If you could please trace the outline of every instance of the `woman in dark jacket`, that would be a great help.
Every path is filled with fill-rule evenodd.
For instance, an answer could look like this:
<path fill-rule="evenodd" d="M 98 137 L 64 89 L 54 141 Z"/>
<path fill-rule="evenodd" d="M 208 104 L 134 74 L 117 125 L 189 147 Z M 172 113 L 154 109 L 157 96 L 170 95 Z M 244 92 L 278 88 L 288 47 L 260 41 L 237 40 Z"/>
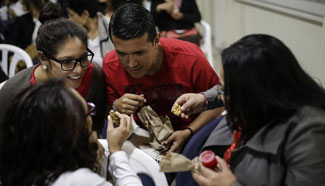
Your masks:
<path fill-rule="evenodd" d="M 221 186 L 235 186 L 242 185 L 253 186 L 264 185 L 269 186 L 290 185 L 294 186 L 317 185 L 325 185 L 325 149 L 325 90 L 311 77 L 303 70 L 292 53 L 280 40 L 268 35 L 257 34 L 246 36 L 233 44 L 222 52 L 221 86 L 214 88 L 215 94 L 206 94 L 208 102 L 213 96 L 222 98 L 228 113 L 225 120 L 219 123 L 210 135 L 201 150 L 209 149 L 214 151 L 219 156 L 217 159 L 222 171 L 216 172 L 202 167 L 201 174 L 193 173 L 193 177 L 200 185 Z M 182 105 L 186 102 L 191 104 L 184 105 L 184 112 L 193 105 L 205 105 L 204 95 L 182 95 L 176 102 Z"/>

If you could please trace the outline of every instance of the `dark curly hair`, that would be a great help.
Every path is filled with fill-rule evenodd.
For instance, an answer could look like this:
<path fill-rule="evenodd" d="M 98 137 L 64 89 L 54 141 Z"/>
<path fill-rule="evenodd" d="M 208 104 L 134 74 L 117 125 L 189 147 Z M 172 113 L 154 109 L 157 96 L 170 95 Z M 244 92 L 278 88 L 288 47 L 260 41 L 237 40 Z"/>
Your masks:
<path fill-rule="evenodd" d="M 15 185 L 26 186 L 38 186 L 49 185 L 59 177 L 63 172 L 75 170 L 79 168 L 87 168 L 96 171 L 97 144 L 89 141 L 90 134 L 87 127 L 85 109 L 82 103 L 74 94 L 71 89 L 67 88 L 62 81 L 55 79 L 48 82 L 27 88 L 16 97 L 6 115 L 4 125 L 4 140 L 1 159 L 1 173 L 3 186 Z"/>

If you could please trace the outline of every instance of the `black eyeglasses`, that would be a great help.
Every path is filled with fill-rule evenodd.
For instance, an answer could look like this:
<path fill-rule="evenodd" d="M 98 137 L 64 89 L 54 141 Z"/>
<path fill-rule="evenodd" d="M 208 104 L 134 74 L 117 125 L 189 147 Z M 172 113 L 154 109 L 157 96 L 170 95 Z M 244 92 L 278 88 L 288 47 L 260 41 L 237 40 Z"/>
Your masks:
<path fill-rule="evenodd" d="M 61 64 L 61 69 L 64 71 L 71 71 L 76 67 L 78 62 L 80 62 L 81 67 L 86 67 L 91 64 L 94 56 L 94 54 L 91 50 L 87 48 L 88 54 L 84 55 L 78 59 L 69 59 L 59 60 L 51 56 L 44 53 L 45 56 L 54 61 Z"/>
<path fill-rule="evenodd" d="M 91 102 L 87 102 L 88 110 L 88 114 L 87 112 L 86 116 L 90 116 L 88 115 L 92 116 L 96 115 L 96 113 L 95 108 L 96 108 L 95 104 Z"/>

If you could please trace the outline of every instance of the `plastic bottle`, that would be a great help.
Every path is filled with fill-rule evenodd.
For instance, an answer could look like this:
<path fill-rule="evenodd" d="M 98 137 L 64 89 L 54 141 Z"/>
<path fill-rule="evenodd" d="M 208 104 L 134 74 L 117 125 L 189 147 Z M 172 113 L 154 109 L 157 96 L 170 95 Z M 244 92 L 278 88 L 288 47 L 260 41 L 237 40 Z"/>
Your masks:
<path fill-rule="evenodd" d="M 203 151 L 200 155 L 200 160 L 202 164 L 206 167 L 211 169 L 214 170 L 218 171 L 217 160 L 214 152 L 210 150 L 207 150 Z"/>

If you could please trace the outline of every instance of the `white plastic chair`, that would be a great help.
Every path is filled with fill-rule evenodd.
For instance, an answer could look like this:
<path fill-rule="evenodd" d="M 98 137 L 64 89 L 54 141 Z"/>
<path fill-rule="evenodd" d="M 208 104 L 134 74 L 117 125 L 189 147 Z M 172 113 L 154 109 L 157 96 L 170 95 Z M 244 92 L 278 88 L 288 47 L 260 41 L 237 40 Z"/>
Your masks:
<path fill-rule="evenodd" d="M 5 80 L 4 82 L 0 83 L 0 91 L 1 89 L 4 85 L 6 82 Z"/>
<path fill-rule="evenodd" d="M 24 61 L 27 67 L 27 68 L 33 66 L 33 63 L 31 57 L 28 55 L 29 54 L 20 48 L 13 45 L 5 44 L 0 44 L 0 50 L 2 53 L 1 65 L 2 69 L 8 76 L 10 78 L 15 75 L 15 70 L 17 65 L 20 60 Z M 9 74 L 8 71 L 8 53 L 11 52 L 13 53 L 13 56 L 10 62 L 9 70 Z"/>
<path fill-rule="evenodd" d="M 149 11 L 152 11 L 150 10 L 151 8 L 151 0 L 144 0 L 143 2 L 143 6 Z"/>
<path fill-rule="evenodd" d="M 203 38 L 203 42 L 201 43 L 200 47 L 205 54 L 209 62 L 213 69 L 214 69 L 213 55 L 212 52 L 211 34 L 211 29 L 210 25 L 206 22 L 202 20 L 201 19 L 200 23 L 203 29 L 201 35 L 202 33 Z"/>
<path fill-rule="evenodd" d="M 164 174 L 165 173 L 160 172 L 160 167 L 158 163 L 152 158 L 144 152 L 141 150 L 135 147 L 131 142 L 127 141 L 123 144 L 122 150 L 126 152 L 129 158 L 129 164 L 131 168 L 135 173 L 140 174 L 144 174 L 148 175 L 152 179 L 156 186 L 168 186 L 167 180 Z M 99 139 L 99 141 L 105 149 L 105 155 L 108 156 L 109 154 L 107 143 L 106 139 Z"/>

